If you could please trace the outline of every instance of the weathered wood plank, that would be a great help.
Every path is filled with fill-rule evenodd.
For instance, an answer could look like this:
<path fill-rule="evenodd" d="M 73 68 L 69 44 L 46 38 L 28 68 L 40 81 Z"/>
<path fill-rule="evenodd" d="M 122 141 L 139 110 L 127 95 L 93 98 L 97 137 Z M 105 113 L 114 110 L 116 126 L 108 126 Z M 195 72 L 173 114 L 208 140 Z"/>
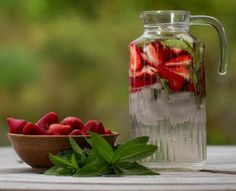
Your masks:
<path fill-rule="evenodd" d="M 45 176 L 40 174 L 41 170 L 29 168 L 26 164 L 20 163 L 12 149 L 6 148 L 0 148 L 0 190 L 52 190 L 50 191 L 59 190 L 105 190 L 120 190 L 124 191 L 129 190 L 143 190 L 147 191 L 158 190 L 236 190 L 236 174 L 226 174 L 223 172 L 236 172 L 236 147 L 220 146 L 218 147 L 209 147 L 208 152 L 208 161 L 206 167 L 209 170 L 218 170 L 220 173 L 202 172 L 161 172 L 161 176 L 139 176 L 117 177 L 101 177 L 79 178 L 67 177 Z"/>

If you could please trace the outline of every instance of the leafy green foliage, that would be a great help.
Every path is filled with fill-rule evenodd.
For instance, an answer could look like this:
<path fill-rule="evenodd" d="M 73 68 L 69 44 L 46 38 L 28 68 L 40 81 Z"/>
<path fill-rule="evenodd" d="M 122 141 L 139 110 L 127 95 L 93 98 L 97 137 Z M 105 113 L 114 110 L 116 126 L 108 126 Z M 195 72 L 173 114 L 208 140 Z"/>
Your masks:
<path fill-rule="evenodd" d="M 69 139 L 70 143 L 72 149 L 60 152 L 56 155 L 49 154 L 49 157 L 54 166 L 49 169 L 44 173 L 45 175 L 70 176 L 91 176 L 114 175 L 156 175 L 159 174 L 137 163 L 136 161 L 143 159 L 151 155 L 156 151 L 157 147 L 154 145 L 147 144 L 149 138 L 146 136 L 136 138 L 118 146 L 118 147 L 113 149 L 110 145 L 104 138 L 97 134 L 91 133 L 91 138 L 86 141 L 91 145 L 91 149 L 81 149 L 74 139 L 70 137 Z"/>

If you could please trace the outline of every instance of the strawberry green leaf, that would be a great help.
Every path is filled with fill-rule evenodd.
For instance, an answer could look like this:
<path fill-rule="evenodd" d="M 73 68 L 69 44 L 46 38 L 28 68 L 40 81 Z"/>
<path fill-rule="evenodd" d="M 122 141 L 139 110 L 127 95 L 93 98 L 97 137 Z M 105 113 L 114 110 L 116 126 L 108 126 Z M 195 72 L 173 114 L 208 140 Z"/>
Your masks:
<path fill-rule="evenodd" d="M 103 159 L 108 162 L 112 162 L 113 154 L 114 156 L 113 150 L 109 143 L 102 137 L 97 134 L 93 133 L 91 133 L 91 138 L 87 140 L 88 142 L 91 146 L 92 147 L 95 154 L 98 158 Z"/>

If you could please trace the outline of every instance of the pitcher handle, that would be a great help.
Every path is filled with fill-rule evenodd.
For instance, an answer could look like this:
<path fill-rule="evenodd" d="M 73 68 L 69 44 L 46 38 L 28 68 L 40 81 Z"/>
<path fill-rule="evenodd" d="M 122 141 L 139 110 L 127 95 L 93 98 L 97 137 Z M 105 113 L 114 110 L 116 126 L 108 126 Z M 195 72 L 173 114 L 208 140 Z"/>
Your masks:
<path fill-rule="evenodd" d="M 226 74 L 227 70 L 228 60 L 228 47 L 227 38 L 225 32 L 225 30 L 222 24 L 219 20 L 215 18 L 210 16 L 200 15 L 192 15 L 190 18 L 190 24 L 193 25 L 208 25 L 213 26 L 216 30 L 217 31 L 220 43 L 220 59 L 219 70 L 219 74 L 223 75 Z"/>

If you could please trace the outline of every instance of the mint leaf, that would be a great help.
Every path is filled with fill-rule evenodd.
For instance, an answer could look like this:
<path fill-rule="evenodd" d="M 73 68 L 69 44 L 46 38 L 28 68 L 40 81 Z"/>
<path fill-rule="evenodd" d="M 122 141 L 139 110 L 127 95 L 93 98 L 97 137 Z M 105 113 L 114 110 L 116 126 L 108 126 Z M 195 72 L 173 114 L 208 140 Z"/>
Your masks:
<path fill-rule="evenodd" d="M 136 162 L 127 162 L 129 163 L 125 163 L 127 164 L 122 166 L 122 164 L 120 167 L 123 171 L 125 175 L 159 175 L 159 173 L 157 173 L 141 165 Z"/>
<path fill-rule="evenodd" d="M 93 162 L 86 165 L 80 169 L 76 171 L 76 173 L 72 176 L 100 176 L 104 174 L 107 170 L 108 167 L 106 163 L 99 161 L 98 162 L 97 160 Z"/>
<path fill-rule="evenodd" d="M 138 137 L 129 141 L 126 142 L 126 143 L 119 145 L 119 147 L 123 147 L 136 144 L 146 144 L 148 142 L 149 138 L 148 136 L 140 136 L 142 137 Z"/>
<path fill-rule="evenodd" d="M 97 134 L 93 133 L 91 133 L 91 138 L 87 140 L 89 144 L 90 144 L 93 149 L 92 150 L 94 151 L 95 155 L 101 159 L 103 159 L 108 162 L 112 162 L 113 156 L 113 150 L 109 143 L 102 137 Z"/>
<path fill-rule="evenodd" d="M 149 138 L 148 136 L 142 136 L 137 138 L 136 138 L 129 141 L 123 144 L 120 144 L 116 150 L 115 149 L 115 154 L 113 158 L 113 162 L 115 163 L 117 161 L 123 156 L 120 154 L 126 150 L 126 148 L 130 147 L 134 145 L 141 144 L 146 144 L 148 142 Z"/>
<path fill-rule="evenodd" d="M 57 170 L 57 169 L 61 167 L 56 166 L 54 166 L 48 169 L 48 170 L 43 173 L 46 175 L 59 175 L 59 174 Z"/>
<path fill-rule="evenodd" d="M 45 170 L 44 175 L 49 175 L 64 176 L 72 176 L 74 174 L 73 170 L 61 167 L 55 166 L 52 167 L 46 171 Z"/>
<path fill-rule="evenodd" d="M 85 162 L 86 157 L 84 152 L 79 146 L 76 142 L 72 137 L 69 137 L 69 140 L 71 147 L 75 153 L 79 155 L 81 158 L 82 163 L 84 160 Z"/>
<path fill-rule="evenodd" d="M 84 162 L 85 165 L 91 163 L 97 159 L 97 158 L 93 150 L 91 150 L 91 151 Z"/>
<path fill-rule="evenodd" d="M 164 47 L 173 47 L 178 48 L 182 50 L 184 50 L 188 52 L 192 55 L 193 53 L 193 48 L 192 44 L 189 44 L 185 41 L 181 39 L 166 39 L 168 40 L 164 40 L 163 43 Z"/>
<path fill-rule="evenodd" d="M 79 155 L 83 155 L 84 153 L 84 152 L 78 145 L 75 140 L 71 137 L 69 137 L 69 141 L 72 149 L 73 149 L 73 151 Z"/>
<path fill-rule="evenodd" d="M 61 151 L 55 155 L 57 156 L 67 160 L 70 160 L 71 158 L 72 153 L 73 155 L 73 150 L 69 149 L 63 151 Z"/>
<path fill-rule="evenodd" d="M 67 150 L 60 152 L 56 155 L 49 154 L 49 158 L 55 166 L 49 169 L 44 173 L 45 175 L 70 176 L 91 176 L 114 175 L 141 175 L 153 175 L 158 174 L 137 163 L 136 160 L 140 160 L 154 153 L 157 148 L 155 145 L 148 145 L 147 143 L 149 138 L 145 136 L 136 138 L 118 146 L 113 149 L 105 139 L 99 135 L 91 132 L 91 138 L 87 140 L 92 148 L 90 149 L 81 149 L 78 145 L 74 139 L 70 138 L 72 150 Z"/>
<path fill-rule="evenodd" d="M 67 160 L 62 158 L 63 157 L 61 157 L 54 155 L 53 156 L 50 152 L 49 157 L 50 161 L 56 166 L 65 167 L 73 168 L 72 164 Z"/>
<path fill-rule="evenodd" d="M 75 169 L 79 168 L 77 162 L 76 157 L 74 152 L 71 156 L 71 164 Z"/>
<path fill-rule="evenodd" d="M 132 161 L 141 160 L 152 154 L 157 150 L 157 146 L 153 145 L 135 144 L 136 145 L 131 145 L 123 148 L 119 150 L 117 149 L 114 153 L 114 158 L 117 159 L 119 158 L 119 160 L 124 161 Z"/>

